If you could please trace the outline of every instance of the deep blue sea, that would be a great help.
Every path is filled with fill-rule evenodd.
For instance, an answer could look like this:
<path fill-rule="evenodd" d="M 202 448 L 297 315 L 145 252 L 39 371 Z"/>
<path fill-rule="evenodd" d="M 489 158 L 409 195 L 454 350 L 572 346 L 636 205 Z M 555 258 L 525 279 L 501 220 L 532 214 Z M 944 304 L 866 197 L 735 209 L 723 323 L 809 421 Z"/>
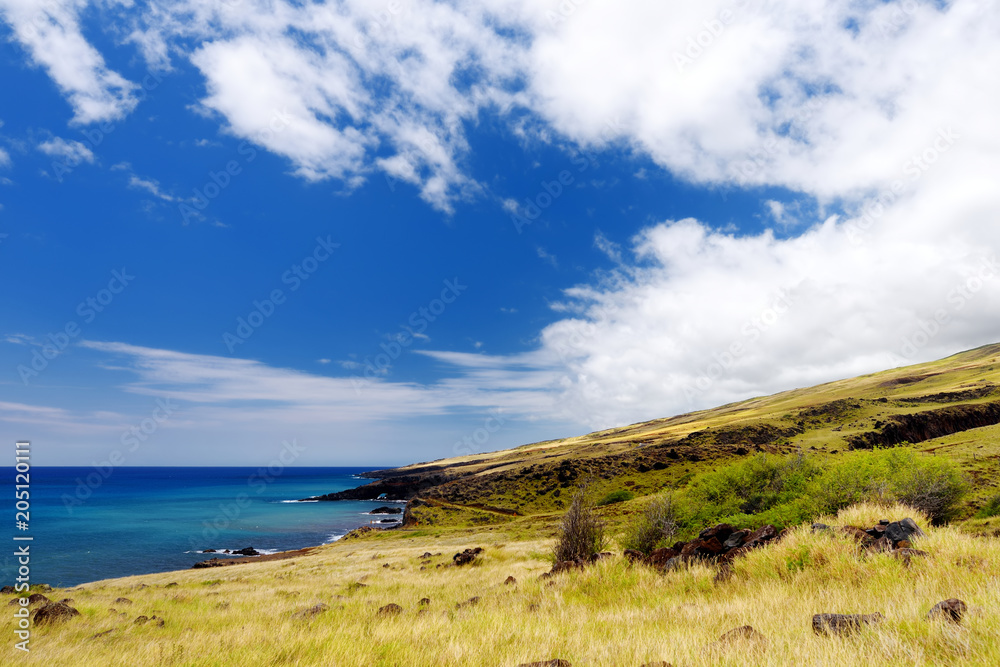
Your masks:
<path fill-rule="evenodd" d="M 368 468 L 284 468 L 274 475 L 262 468 L 178 467 L 117 467 L 105 478 L 92 467 L 31 467 L 30 530 L 26 533 L 15 529 L 14 470 L 5 467 L 0 485 L 6 517 L 0 515 L 0 539 L 12 546 L 13 535 L 31 535 L 31 582 L 64 587 L 106 578 L 190 568 L 194 563 L 217 555 L 197 553 L 208 548 L 233 550 L 251 546 L 263 553 L 296 549 L 330 542 L 359 526 L 388 516 L 366 514 L 375 507 L 393 503 L 348 501 L 298 503 L 289 501 L 357 487 L 369 481 L 355 476 Z M 17 568 L 12 548 L 2 548 L 0 584 L 13 583 Z"/>

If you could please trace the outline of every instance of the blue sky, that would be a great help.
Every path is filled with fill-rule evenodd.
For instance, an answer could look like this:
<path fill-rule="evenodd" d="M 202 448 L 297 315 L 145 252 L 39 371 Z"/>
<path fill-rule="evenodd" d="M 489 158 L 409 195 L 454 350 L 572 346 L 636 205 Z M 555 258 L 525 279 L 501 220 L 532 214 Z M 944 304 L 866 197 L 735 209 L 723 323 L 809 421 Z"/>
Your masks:
<path fill-rule="evenodd" d="M 39 464 L 92 464 L 120 451 L 127 465 L 255 464 L 276 456 L 286 439 L 306 445 L 299 464 L 389 465 L 484 451 L 639 421 L 940 356 L 995 340 L 999 291 L 993 279 L 998 145 L 992 83 L 998 13 L 984 3 L 705 3 L 492 2 L 480 3 L 215 3 L 187 0 L 168 7 L 0 0 L 0 78 L 0 277 L 0 432 L 5 440 L 32 439 Z"/>

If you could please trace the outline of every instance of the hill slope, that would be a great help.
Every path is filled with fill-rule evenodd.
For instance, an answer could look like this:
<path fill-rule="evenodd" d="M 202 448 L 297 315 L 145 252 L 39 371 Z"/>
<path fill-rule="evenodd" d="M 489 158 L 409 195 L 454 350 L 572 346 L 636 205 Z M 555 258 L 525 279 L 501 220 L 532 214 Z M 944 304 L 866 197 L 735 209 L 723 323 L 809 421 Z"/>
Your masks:
<path fill-rule="evenodd" d="M 639 495 L 682 485 L 695 473 L 758 452 L 781 454 L 803 451 L 830 458 L 849 450 L 913 443 L 922 451 L 946 454 L 960 463 L 981 495 L 1000 474 L 1000 344 L 993 344 L 937 361 L 748 400 L 712 409 L 497 452 L 435 461 L 368 473 L 376 481 L 361 488 L 319 497 L 328 500 L 378 497 L 410 501 L 407 514 L 409 524 L 482 524 L 499 522 L 520 516 L 548 516 L 566 506 L 565 492 L 586 479 L 596 494 L 627 488 Z"/>

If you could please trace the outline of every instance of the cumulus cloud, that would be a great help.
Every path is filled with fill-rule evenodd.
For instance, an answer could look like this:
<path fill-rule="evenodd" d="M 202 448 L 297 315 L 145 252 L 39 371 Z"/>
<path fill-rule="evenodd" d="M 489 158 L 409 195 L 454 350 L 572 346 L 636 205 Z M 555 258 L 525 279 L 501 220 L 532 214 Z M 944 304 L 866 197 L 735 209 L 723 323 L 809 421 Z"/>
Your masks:
<path fill-rule="evenodd" d="M 616 3 L 496 0 L 480 3 L 417 1 L 381 13 L 360 0 L 326 3 L 227 3 L 187 0 L 140 9 L 131 36 L 152 64 L 185 57 L 201 72 L 207 88 L 200 107 L 218 116 L 228 131 L 287 158 L 298 175 L 309 180 L 338 179 L 351 188 L 376 171 L 414 185 L 429 204 L 446 212 L 479 189 L 467 166 L 466 128 L 484 113 L 496 113 L 527 139 L 633 151 L 690 183 L 727 188 L 782 190 L 780 206 L 761 205 L 777 218 L 795 211 L 796 235 L 720 233 L 714 220 L 663 220 L 620 248 L 599 236 L 594 245 L 621 265 L 614 272 L 567 291 L 558 321 L 541 331 L 537 348 L 518 357 L 433 353 L 462 372 L 430 388 L 374 383 L 405 410 L 450 409 L 463 401 L 498 400 L 489 383 L 510 389 L 507 401 L 530 414 L 576 415 L 595 427 L 656 416 L 942 355 L 996 338 L 999 285 L 992 274 L 1000 202 L 993 176 L 1000 171 L 1000 130 L 997 126 L 1000 15 L 989 0 L 860 2 L 809 0 L 671 2 L 638 0 Z M 75 79 L 92 83 L 64 90 L 114 91 L 93 55 Z M 316 395 L 353 405 L 347 386 L 321 382 Z M 65 5 L 58 33 L 74 45 L 76 5 Z M 135 353 L 145 374 L 159 367 L 156 355 Z M 275 381 L 312 387 L 319 380 L 279 374 Z M 236 385 L 221 378 L 201 378 L 219 391 Z M 8 21 L 18 21 L 13 0 L 2 0 Z M 240 371 L 269 378 L 272 371 L 248 365 Z M 73 78 L 47 64 L 56 83 Z M 516 211 L 516 203 L 499 194 L 500 206 Z M 173 358 L 193 374 L 195 363 Z M 827 211 L 810 221 L 802 211 Z"/>

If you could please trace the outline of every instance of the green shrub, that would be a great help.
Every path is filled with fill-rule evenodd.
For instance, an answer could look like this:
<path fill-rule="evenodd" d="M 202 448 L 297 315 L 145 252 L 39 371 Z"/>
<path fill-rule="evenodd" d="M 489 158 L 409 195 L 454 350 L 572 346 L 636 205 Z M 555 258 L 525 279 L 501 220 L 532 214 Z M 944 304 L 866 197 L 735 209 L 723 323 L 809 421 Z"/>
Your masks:
<path fill-rule="evenodd" d="M 935 523 L 941 523 L 953 517 L 968 486 L 957 464 L 946 458 L 921 455 L 911 450 L 897 447 L 853 454 L 829 469 L 816 482 L 813 494 L 816 513 L 831 513 L 858 502 L 903 503 L 924 512 Z"/>
<path fill-rule="evenodd" d="M 584 490 L 580 490 L 575 495 L 569 508 L 563 518 L 559 528 L 558 538 L 554 551 L 556 561 L 587 559 L 593 554 L 602 551 L 606 545 L 605 528 L 604 524 L 594 512 L 592 505 L 587 502 Z"/>
<path fill-rule="evenodd" d="M 653 498 L 646 506 L 645 510 L 635 518 L 627 528 L 621 544 L 624 549 L 632 549 L 648 554 L 657 547 L 664 545 L 676 534 L 678 528 L 676 508 L 673 497 L 669 494 Z"/>
<path fill-rule="evenodd" d="M 975 518 L 988 518 L 996 516 L 1000 516 L 1000 495 L 996 495 L 988 500 L 984 506 L 976 513 Z"/>
<path fill-rule="evenodd" d="M 603 498 L 597 502 L 596 506 L 604 506 L 634 499 L 635 495 L 632 491 L 623 489 L 614 491 L 608 494 Z"/>
<path fill-rule="evenodd" d="M 724 521 L 748 526 L 760 523 L 757 519 L 762 517 L 779 525 L 787 525 L 800 522 L 808 511 L 801 502 L 811 482 L 823 471 L 812 459 L 802 456 L 780 457 L 764 454 L 759 454 L 753 457 L 695 477 L 688 488 L 678 499 L 678 512 L 679 522 L 685 533 L 696 532 L 705 526 Z"/>

